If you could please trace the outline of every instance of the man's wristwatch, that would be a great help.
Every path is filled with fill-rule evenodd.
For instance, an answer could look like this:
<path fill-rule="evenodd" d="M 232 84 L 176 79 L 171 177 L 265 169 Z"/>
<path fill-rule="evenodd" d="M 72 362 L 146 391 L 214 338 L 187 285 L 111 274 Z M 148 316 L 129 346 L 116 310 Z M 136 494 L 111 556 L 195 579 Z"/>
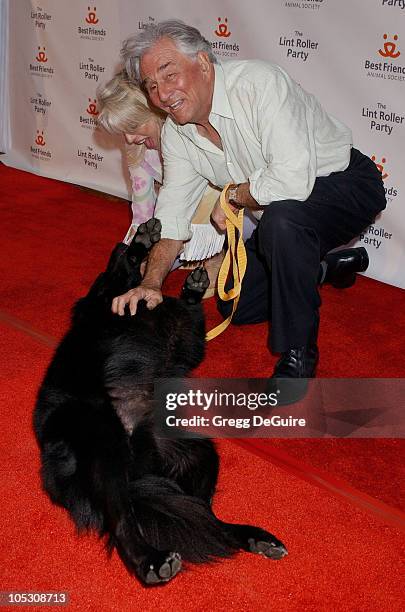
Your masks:
<path fill-rule="evenodd" d="M 228 201 L 232 203 L 233 205 L 237 207 L 241 207 L 237 200 L 237 192 L 239 185 L 237 184 L 228 188 Z"/>

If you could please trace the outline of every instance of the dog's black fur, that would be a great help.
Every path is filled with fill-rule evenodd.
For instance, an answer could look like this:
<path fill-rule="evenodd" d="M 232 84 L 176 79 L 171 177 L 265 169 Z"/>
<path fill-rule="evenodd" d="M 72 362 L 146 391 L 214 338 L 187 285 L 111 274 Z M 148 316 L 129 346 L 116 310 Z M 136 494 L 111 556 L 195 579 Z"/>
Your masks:
<path fill-rule="evenodd" d="M 41 451 L 43 487 L 53 502 L 67 509 L 79 531 L 92 530 L 107 538 L 108 550 L 116 549 L 129 571 L 148 584 L 167 582 L 180 570 L 181 561 L 202 562 L 219 557 L 229 557 L 238 549 L 259 553 L 271 558 L 281 558 L 286 552 L 284 546 L 271 534 L 259 528 L 225 523 L 216 518 L 211 508 L 218 472 L 218 457 L 212 442 L 207 439 L 162 439 L 154 429 L 152 410 L 153 380 L 158 377 L 183 377 L 203 360 L 205 330 L 201 298 L 208 284 L 206 270 L 196 269 L 187 279 L 180 299 L 165 297 L 163 303 L 150 312 L 141 301 L 136 316 L 118 316 L 111 313 L 111 299 L 140 283 L 140 265 L 152 243 L 160 239 L 160 222 L 152 219 L 141 226 L 129 247 L 121 243 L 113 250 L 106 271 L 97 278 L 86 297 L 80 299 L 74 307 L 71 327 L 57 349 L 39 392 L 34 417 L 34 428 Z"/>

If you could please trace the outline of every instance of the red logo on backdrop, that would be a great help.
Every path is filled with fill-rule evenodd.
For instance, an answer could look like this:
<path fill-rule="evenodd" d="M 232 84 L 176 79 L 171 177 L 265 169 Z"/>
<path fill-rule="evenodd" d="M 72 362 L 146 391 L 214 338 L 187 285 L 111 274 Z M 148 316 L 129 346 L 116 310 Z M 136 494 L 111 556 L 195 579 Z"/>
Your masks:
<path fill-rule="evenodd" d="M 89 98 L 89 104 L 86 110 L 87 113 L 91 115 L 96 116 L 100 113 L 99 112 L 97 109 L 97 103 L 96 99 L 93 99 L 93 100 Z"/>
<path fill-rule="evenodd" d="M 384 42 L 384 49 L 379 49 L 378 53 L 383 57 L 396 59 L 400 55 L 400 51 L 396 51 L 397 46 L 396 43 L 397 39 L 398 41 L 398 36 L 396 35 L 393 36 L 393 41 L 388 41 L 388 37 L 386 33 L 383 37 L 386 42 Z"/>
<path fill-rule="evenodd" d="M 42 47 L 42 51 L 40 46 L 39 48 L 38 46 L 38 51 L 39 51 L 36 57 L 36 59 L 39 63 L 40 62 L 44 63 L 48 61 L 48 59 L 46 56 L 45 51 L 45 47 Z"/>
<path fill-rule="evenodd" d="M 94 25 L 98 23 L 99 21 L 96 14 L 96 7 L 93 7 L 93 10 L 91 10 L 91 7 L 88 7 L 88 15 L 85 20 L 86 20 L 87 23 Z"/>
<path fill-rule="evenodd" d="M 388 173 L 384 172 L 384 164 L 386 163 L 386 159 L 384 156 L 381 160 L 381 163 L 378 163 L 377 164 L 375 155 L 374 154 L 371 158 L 374 163 L 375 163 L 377 168 L 380 172 L 382 175 L 382 179 L 384 180 L 389 176 Z"/>
<path fill-rule="evenodd" d="M 44 139 L 44 133 L 42 129 L 41 133 L 38 129 L 37 131 L 37 135 L 35 139 L 35 143 L 40 146 L 45 146 L 46 144 L 45 140 Z"/>
<path fill-rule="evenodd" d="M 222 22 L 222 17 L 218 17 L 218 21 L 219 23 L 216 30 L 213 32 L 219 37 L 229 37 L 231 34 L 230 30 L 229 32 L 227 23 L 228 21 L 226 16 Z"/>

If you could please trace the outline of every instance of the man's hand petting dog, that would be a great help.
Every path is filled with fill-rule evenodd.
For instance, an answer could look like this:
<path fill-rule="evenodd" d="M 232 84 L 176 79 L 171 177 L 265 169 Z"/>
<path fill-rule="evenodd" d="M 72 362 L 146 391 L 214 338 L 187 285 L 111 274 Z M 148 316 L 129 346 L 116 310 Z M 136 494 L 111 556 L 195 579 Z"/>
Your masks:
<path fill-rule="evenodd" d="M 125 308 L 128 303 L 131 316 L 136 314 L 139 301 L 144 300 L 148 309 L 152 310 L 163 301 L 163 298 L 159 282 L 152 282 L 156 279 L 152 276 L 149 280 L 146 277 L 141 284 L 123 294 L 118 296 L 113 299 L 111 309 L 113 313 L 122 316 L 125 314 Z M 161 223 L 159 219 L 153 218 L 139 225 L 135 237 L 133 238 L 134 244 L 144 247 L 146 256 L 152 247 L 160 242 L 161 232 Z M 141 271 L 142 278 L 146 272 L 148 264 L 144 260 L 140 267 Z M 153 261 L 151 266 L 153 269 Z"/>
<path fill-rule="evenodd" d="M 160 288 L 149 286 L 145 284 L 137 287 L 120 296 L 115 297 L 112 302 L 112 312 L 121 316 L 125 315 L 125 308 L 128 303 L 131 316 L 135 315 L 137 311 L 137 307 L 140 300 L 144 300 L 148 309 L 152 310 L 163 301 L 162 293 Z"/>

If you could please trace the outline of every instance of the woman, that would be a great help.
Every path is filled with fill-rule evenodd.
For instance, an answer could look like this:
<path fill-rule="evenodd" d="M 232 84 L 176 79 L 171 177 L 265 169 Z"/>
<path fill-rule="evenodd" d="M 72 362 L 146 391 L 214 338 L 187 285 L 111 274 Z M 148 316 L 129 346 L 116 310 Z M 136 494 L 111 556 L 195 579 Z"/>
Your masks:
<path fill-rule="evenodd" d="M 147 220 L 153 216 L 157 196 L 162 180 L 162 160 L 160 150 L 160 133 L 165 117 L 161 114 L 150 109 L 146 98 L 140 89 L 128 79 L 126 72 L 122 71 L 98 89 L 98 103 L 100 111 L 97 122 L 110 133 L 123 134 L 126 142 L 127 161 L 132 183 L 132 207 L 133 217 L 131 225 L 123 242 L 130 242 L 139 224 Z M 217 273 L 222 260 L 222 249 L 224 238 L 210 223 L 210 214 L 219 195 L 218 191 L 208 186 L 192 221 L 192 239 L 185 243 L 180 259 L 190 262 L 210 259 L 205 265 L 209 274 L 211 283 L 205 297 L 213 296 Z"/>

